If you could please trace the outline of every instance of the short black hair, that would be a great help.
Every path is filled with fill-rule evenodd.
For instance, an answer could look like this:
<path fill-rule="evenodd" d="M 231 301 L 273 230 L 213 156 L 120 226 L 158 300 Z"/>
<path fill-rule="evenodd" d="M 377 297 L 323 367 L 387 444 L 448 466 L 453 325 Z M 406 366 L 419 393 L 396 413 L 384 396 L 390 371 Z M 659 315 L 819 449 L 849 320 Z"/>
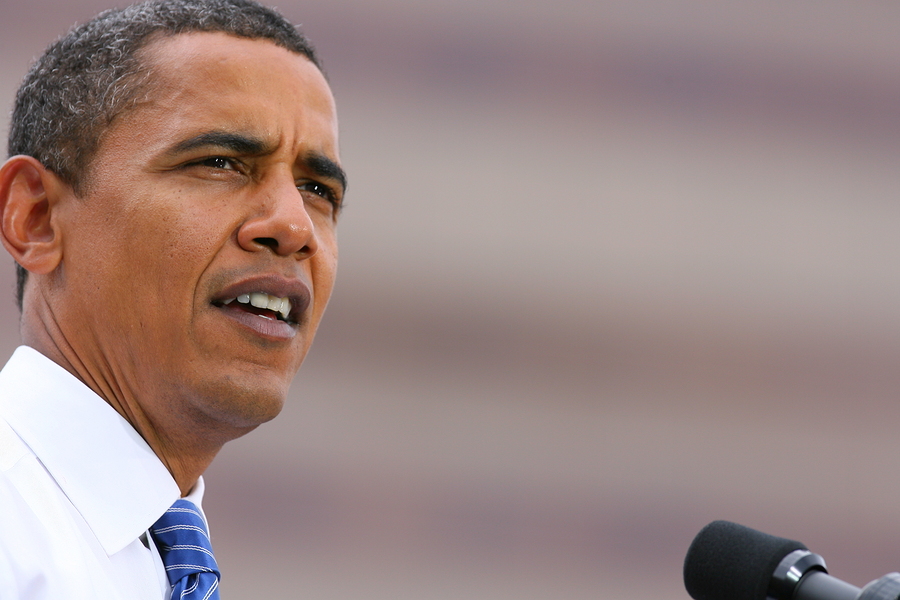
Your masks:
<path fill-rule="evenodd" d="M 148 0 L 124 8 L 105 11 L 87 23 L 76 27 L 49 47 L 31 67 L 17 93 L 9 127 L 8 154 L 33 156 L 81 195 L 85 189 L 87 172 L 104 133 L 116 118 L 132 106 L 148 83 L 138 52 L 154 39 L 190 32 L 221 32 L 244 38 L 268 40 L 288 50 L 306 57 L 322 70 L 314 49 L 306 37 L 281 14 L 252 0 Z M 27 271 L 17 264 L 17 303 L 21 311 Z"/>

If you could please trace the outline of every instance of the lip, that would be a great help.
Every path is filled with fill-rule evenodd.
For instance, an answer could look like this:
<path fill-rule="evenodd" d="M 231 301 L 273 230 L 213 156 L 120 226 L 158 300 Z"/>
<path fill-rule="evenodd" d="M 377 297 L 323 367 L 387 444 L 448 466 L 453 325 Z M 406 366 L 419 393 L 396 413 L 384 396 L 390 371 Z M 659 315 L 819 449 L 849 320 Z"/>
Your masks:
<path fill-rule="evenodd" d="M 304 281 L 275 274 L 249 277 L 230 284 L 214 295 L 210 301 L 211 305 L 233 319 L 268 337 L 285 338 L 293 337 L 301 325 L 306 322 L 311 301 L 311 293 L 309 287 Z M 264 292 L 276 297 L 287 297 L 291 303 L 291 310 L 286 321 L 268 318 L 245 311 L 237 307 L 237 302 L 232 302 L 229 306 L 223 303 L 243 294 L 250 294 L 255 292 Z"/>

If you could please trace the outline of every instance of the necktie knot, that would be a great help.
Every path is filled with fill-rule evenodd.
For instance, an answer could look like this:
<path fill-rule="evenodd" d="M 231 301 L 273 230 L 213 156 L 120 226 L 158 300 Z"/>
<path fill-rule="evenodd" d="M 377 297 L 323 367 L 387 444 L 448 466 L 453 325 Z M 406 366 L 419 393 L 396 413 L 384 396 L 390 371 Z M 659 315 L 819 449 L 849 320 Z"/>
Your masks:
<path fill-rule="evenodd" d="M 197 506 L 185 499 L 178 499 L 149 530 L 156 542 L 170 582 L 173 586 L 172 599 L 199 600 L 218 600 L 219 569 L 213 554 L 205 521 Z"/>

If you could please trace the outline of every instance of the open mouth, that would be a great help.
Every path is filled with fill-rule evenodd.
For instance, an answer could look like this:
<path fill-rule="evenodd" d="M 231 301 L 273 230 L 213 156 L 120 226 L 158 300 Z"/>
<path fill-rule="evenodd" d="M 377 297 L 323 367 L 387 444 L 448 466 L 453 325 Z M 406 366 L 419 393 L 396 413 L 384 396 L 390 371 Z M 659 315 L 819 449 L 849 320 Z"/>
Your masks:
<path fill-rule="evenodd" d="M 289 298 L 273 296 L 264 292 L 245 293 L 213 304 L 231 310 L 239 310 L 265 318 L 282 321 L 291 324 L 297 324 L 291 317 L 292 304 Z"/>

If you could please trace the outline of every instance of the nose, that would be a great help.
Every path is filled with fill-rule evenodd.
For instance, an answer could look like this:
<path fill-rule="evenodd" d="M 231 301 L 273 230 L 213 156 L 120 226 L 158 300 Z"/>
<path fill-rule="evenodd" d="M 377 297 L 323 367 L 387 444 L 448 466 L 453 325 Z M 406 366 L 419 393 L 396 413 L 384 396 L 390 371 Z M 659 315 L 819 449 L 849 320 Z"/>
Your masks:
<path fill-rule="evenodd" d="M 299 191 L 291 178 L 289 182 L 279 183 L 273 190 L 263 195 L 266 199 L 260 211 L 243 222 L 237 233 L 238 243 L 244 250 L 255 252 L 269 250 L 280 256 L 298 255 L 299 258 L 309 258 L 316 253 L 318 246 L 315 228 Z"/>

